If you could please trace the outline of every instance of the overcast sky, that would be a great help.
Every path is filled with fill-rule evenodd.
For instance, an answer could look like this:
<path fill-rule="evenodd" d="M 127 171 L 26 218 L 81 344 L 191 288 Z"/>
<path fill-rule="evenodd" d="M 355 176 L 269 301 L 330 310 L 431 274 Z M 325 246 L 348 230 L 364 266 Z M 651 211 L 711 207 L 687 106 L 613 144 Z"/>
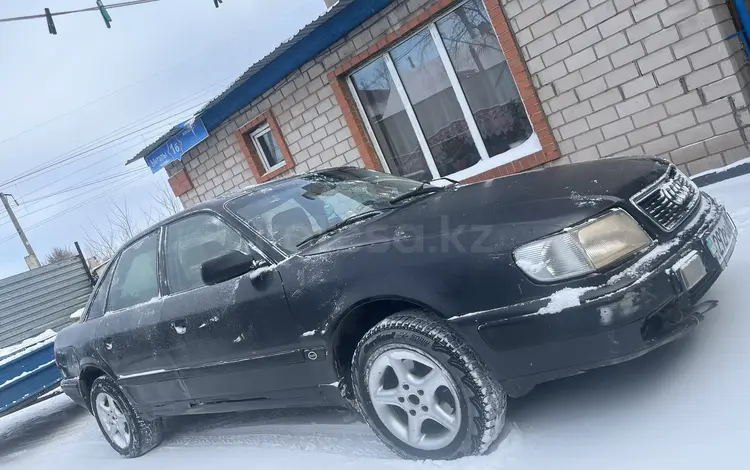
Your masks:
<path fill-rule="evenodd" d="M 55 246 L 72 246 L 74 241 L 84 242 L 84 229 L 92 221 L 104 226 L 111 201 L 126 202 L 129 208 L 144 223 L 141 210 L 149 210 L 156 187 L 165 180 L 164 170 L 153 176 L 141 161 L 125 167 L 123 163 L 175 124 L 189 117 L 201 104 L 220 93 L 247 68 L 325 10 L 324 0 L 227 0 L 216 10 L 212 0 L 161 0 L 155 3 L 111 10 L 112 29 L 108 30 L 98 12 L 55 17 L 58 35 L 49 35 L 45 19 L 0 23 L 0 192 L 12 193 L 21 205 L 15 209 L 40 260 Z M 4 211 L 0 206 L 0 279 L 26 270 L 24 249 Z M 45 7 L 58 11 L 90 7 L 94 0 L 6 0 L 0 2 L 0 18 L 43 13 Z M 27 173 L 33 176 L 9 182 Z M 57 161 L 57 167 L 40 167 Z"/>

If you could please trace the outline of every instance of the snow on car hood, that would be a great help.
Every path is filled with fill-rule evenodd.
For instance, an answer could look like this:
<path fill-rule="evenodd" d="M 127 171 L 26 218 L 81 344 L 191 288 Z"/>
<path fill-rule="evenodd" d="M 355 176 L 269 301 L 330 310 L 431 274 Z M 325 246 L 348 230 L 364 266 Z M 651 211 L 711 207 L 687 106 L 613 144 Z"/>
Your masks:
<path fill-rule="evenodd" d="M 413 238 L 452 234 L 458 231 L 487 231 L 487 242 L 503 250 L 545 236 L 586 220 L 627 199 L 663 175 L 669 164 L 657 159 L 632 157 L 601 160 L 549 168 L 467 185 L 457 185 L 386 212 L 382 216 L 367 220 L 346 228 L 310 247 L 306 253 L 320 253 Z"/>

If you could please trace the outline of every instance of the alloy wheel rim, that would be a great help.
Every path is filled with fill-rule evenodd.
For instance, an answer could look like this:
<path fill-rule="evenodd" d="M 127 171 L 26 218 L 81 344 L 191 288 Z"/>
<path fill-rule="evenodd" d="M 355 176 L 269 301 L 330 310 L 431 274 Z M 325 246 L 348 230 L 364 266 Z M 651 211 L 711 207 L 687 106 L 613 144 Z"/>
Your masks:
<path fill-rule="evenodd" d="M 116 400 L 106 392 L 101 392 L 96 398 L 97 415 L 107 436 L 119 447 L 123 449 L 127 448 L 130 444 L 131 440 L 131 433 L 129 423 Z"/>
<path fill-rule="evenodd" d="M 461 424 L 461 410 L 456 385 L 453 379 L 439 363 L 424 353 L 405 348 L 393 348 L 385 351 L 375 358 L 370 369 L 368 380 L 369 396 L 377 416 L 384 425 L 395 437 L 412 447 L 422 450 L 437 450 L 449 445 L 458 434 Z"/>

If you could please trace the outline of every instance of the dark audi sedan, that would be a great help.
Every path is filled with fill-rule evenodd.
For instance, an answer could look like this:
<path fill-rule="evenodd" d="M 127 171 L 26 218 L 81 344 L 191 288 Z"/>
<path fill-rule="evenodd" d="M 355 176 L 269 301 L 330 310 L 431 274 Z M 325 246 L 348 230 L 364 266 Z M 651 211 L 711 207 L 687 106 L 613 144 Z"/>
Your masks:
<path fill-rule="evenodd" d="M 428 184 L 357 168 L 330 169 L 255 186 L 233 196 L 197 205 L 160 223 L 126 244 L 109 264 L 78 323 L 61 331 L 55 344 L 57 362 L 64 375 L 63 391 L 93 414 L 110 446 L 127 457 L 139 456 L 159 444 L 164 416 L 282 407 L 349 406 L 359 411 L 382 441 L 400 456 L 417 459 L 451 459 L 486 451 L 503 427 L 507 396 L 521 396 L 539 383 L 634 358 L 688 333 L 717 302 L 701 299 L 728 263 L 736 241 L 736 229 L 724 209 L 667 161 L 646 157 L 613 159 L 556 167 L 468 185 L 439 181 Z"/>

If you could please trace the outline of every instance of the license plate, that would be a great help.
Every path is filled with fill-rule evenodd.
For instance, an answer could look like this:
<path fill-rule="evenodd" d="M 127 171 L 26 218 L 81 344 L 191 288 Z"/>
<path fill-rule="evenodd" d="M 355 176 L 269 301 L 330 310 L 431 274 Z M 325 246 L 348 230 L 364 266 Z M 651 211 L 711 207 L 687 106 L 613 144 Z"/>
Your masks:
<path fill-rule="evenodd" d="M 736 240 L 737 232 L 733 222 L 727 213 L 723 212 L 717 225 L 711 233 L 705 239 L 705 243 L 712 256 L 718 261 L 722 268 L 726 266 L 729 256 L 733 249 Z"/>

